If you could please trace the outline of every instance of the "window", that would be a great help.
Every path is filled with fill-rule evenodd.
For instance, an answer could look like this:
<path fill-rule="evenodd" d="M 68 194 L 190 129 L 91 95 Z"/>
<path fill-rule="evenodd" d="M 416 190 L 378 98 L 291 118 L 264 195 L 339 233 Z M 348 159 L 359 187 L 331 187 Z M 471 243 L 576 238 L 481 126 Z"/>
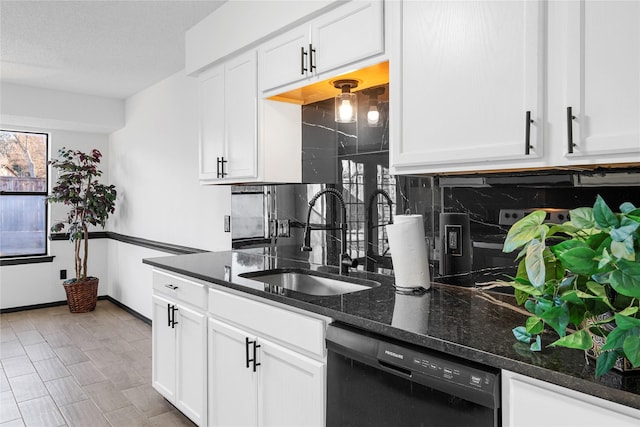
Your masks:
<path fill-rule="evenodd" d="M 47 249 L 46 241 L 47 207 L 46 201 L 47 191 L 47 170 L 48 134 L 40 133 L 0 130 L 0 258 L 10 257 L 46 255 Z"/>

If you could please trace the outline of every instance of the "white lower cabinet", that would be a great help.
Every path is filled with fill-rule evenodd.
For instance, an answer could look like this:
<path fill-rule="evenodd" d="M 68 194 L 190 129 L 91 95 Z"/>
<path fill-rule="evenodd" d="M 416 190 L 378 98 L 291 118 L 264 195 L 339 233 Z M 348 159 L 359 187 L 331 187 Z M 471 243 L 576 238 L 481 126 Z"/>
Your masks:
<path fill-rule="evenodd" d="M 619 427 L 640 425 L 640 410 L 632 408 L 542 381 L 508 371 L 502 370 L 502 379 L 503 427 L 537 427 L 543 425 L 549 427 L 560 427 L 614 426 Z"/>
<path fill-rule="evenodd" d="M 324 350 L 324 330 L 327 323 L 323 320 L 310 318 L 300 314 L 210 288 L 210 317 L 208 321 L 208 405 L 210 426 L 325 426 L 325 414 L 326 356 Z M 318 354 L 318 344 L 322 348 Z"/>
<path fill-rule="evenodd" d="M 190 304 L 191 299 L 200 300 L 200 304 L 206 303 L 206 295 L 204 285 L 189 281 L 164 272 L 154 271 L 154 282 L 152 320 L 152 385 L 162 395 L 195 423 L 202 426 L 207 425 L 206 396 L 206 335 L 207 327 L 205 310 Z"/>

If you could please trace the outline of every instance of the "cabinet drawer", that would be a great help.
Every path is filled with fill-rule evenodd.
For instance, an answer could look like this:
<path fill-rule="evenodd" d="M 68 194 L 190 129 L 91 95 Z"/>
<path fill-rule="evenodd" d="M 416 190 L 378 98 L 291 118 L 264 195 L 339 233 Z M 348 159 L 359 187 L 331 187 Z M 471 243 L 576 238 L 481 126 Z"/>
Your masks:
<path fill-rule="evenodd" d="M 194 306 L 206 310 L 207 304 L 206 289 L 205 285 L 178 275 L 165 272 L 163 271 L 153 270 L 153 290 Z"/>
<path fill-rule="evenodd" d="M 312 355 L 324 359 L 325 351 L 324 339 L 326 326 L 323 320 L 308 317 L 288 310 L 213 289 L 209 289 L 209 312 L 216 317 L 238 325 L 266 338 L 270 338 L 294 350 Z"/>

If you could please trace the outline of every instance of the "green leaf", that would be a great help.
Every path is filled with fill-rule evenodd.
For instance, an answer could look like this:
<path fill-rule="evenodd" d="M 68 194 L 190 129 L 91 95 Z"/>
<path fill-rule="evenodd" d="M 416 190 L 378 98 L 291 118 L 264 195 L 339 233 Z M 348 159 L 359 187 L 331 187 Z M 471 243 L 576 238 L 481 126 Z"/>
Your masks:
<path fill-rule="evenodd" d="M 525 330 L 527 329 L 523 326 L 520 326 L 513 329 L 512 330 L 512 331 L 514 335 L 517 340 L 526 343 L 530 343 L 531 339 L 532 339 L 532 335 Z"/>
<path fill-rule="evenodd" d="M 624 259 L 622 259 L 617 263 L 618 269 L 612 272 L 610 278 L 611 286 L 619 293 L 623 295 L 636 298 L 640 298 L 640 263 L 628 261 Z"/>
<path fill-rule="evenodd" d="M 579 296 L 578 297 L 577 291 L 573 290 L 567 292 L 560 296 L 560 299 L 563 301 L 569 302 L 576 305 L 584 305 L 584 303 L 583 299 Z"/>
<path fill-rule="evenodd" d="M 611 228 L 616 228 L 620 225 L 618 219 L 615 214 L 608 206 L 602 197 L 598 195 L 595 202 L 593 210 L 593 214 L 597 225 L 602 229 Z"/>
<path fill-rule="evenodd" d="M 511 283 L 511 285 L 514 289 L 524 292 L 529 295 L 538 296 L 542 295 L 542 291 L 539 290 L 534 287 L 529 283 L 523 283 L 518 280 L 515 281 Z"/>
<path fill-rule="evenodd" d="M 596 282 L 592 281 L 587 281 L 586 285 L 589 290 L 593 294 L 600 298 L 606 305 L 613 309 L 614 309 L 609 300 L 605 286 Z"/>
<path fill-rule="evenodd" d="M 635 206 L 631 203 L 629 202 L 625 202 L 621 204 L 619 208 L 621 213 L 626 214 L 636 210 Z"/>
<path fill-rule="evenodd" d="M 523 291 L 514 287 L 514 296 L 518 305 L 522 305 L 527 301 L 529 297 L 529 293 Z M 536 288 L 531 288 L 534 289 Z"/>
<path fill-rule="evenodd" d="M 587 350 L 593 346 L 593 342 L 591 336 L 587 330 L 583 329 L 571 334 L 567 335 L 563 337 L 548 345 L 551 347 L 559 346 L 576 349 Z"/>
<path fill-rule="evenodd" d="M 560 255 L 558 257 L 565 268 L 576 274 L 581 274 L 592 275 L 597 269 L 598 264 L 594 259 L 596 255 L 595 251 L 588 247 L 576 247 L 566 251 Z"/>
<path fill-rule="evenodd" d="M 586 244 L 597 252 L 601 252 L 602 250 L 601 248 L 609 247 L 609 243 L 604 244 L 605 240 L 610 239 L 609 233 L 601 233 L 595 234 L 588 237 Z"/>
<path fill-rule="evenodd" d="M 633 245 L 633 238 L 630 234 L 626 240 L 622 241 L 615 241 L 615 240 L 611 242 L 611 253 L 617 260 L 624 259 L 628 261 L 635 261 L 635 253 Z"/>
<path fill-rule="evenodd" d="M 537 289 L 541 289 L 545 282 L 546 271 L 545 266 L 544 257 L 543 255 L 545 247 L 544 243 L 534 238 L 527 247 L 527 254 L 525 259 L 527 275 L 530 282 Z"/>
<path fill-rule="evenodd" d="M 640 327 L 640 319 L 635 318 L 627 315 L 625 315 L 620 312 L 615 314 L 615 318 L 616 324 L 618 329 L 625 330 L 630 330 L 636 327 Z"/>
<path fill-rule="evenodd" d="M 542 346 L 541 343 L 541 339 L 539 335 L 537 335 L 534 342 L 532 344 L 531 343 L 530 350 L 535 352 L 540 351 L 541 351 Z"/>
<path fill-rule="evenodd" d="M 598 263 L 598 269 L 600 270 L 604 268 L 606 266 L 613 262 L 613 260 L 610 255 L 606 248 L 604 248 L 600 259 Z"/>
<path fill-rule="evenodd" d="M 639 311 L 639 307 L 631 306 L 628 307 L 616 314 L 618 314 L 624 316 L 632 316 L 638 312 Z"/>
<path fill-rule="evenodd" d="M 563 305 L 553 307 L 547 310 L 543 313 L 537 314 L 551 327 L 557 332 L 560 337 L 564 337 L 566 334 L 566 327 L 568 326 L 570 315 L 568 308 L 566 304 L 561 304 Z"/>
<path fill-rule="evenodd" d="M 625 339 L 629 334 L 629 330 L 624 330 L 618 326 L 614 329 L 607 335 L 607 339 L 605 345 L 600 349 L 603 351 L 615 350 L 621 348 Z"/>
<path fill-rule="evenodd" d="M 570 222 L 566 222 L 562 224 L 553 224 L 550 228 L 549 233 L 548 231 L 548 236 L 554 236 L 559 233 L 571 234 L 575 234 L 577 232 L 581 230 Z"/>
<path fill-rule="evenodd" d="M 586 207 L 582 207 L 576 209 L 570 210 L 570 214 L 571 222 L 574 226 L 580 229 L 585 229 L 594 228 L 595 224 L 593 209 Z"/>
<path fill-rule="evenodd" d="M 634 368 L 640 366 L 640 336 L 636 335 L 630 335 L 624 340 L 623 347 L 624 354 L 631 363 Z"/>
<path fill-rule="evenodd" d="M 615 351 L 602 351 L 598 357 L 596 363 L 596 370 L 595 374 L 597 378 L 600 377 L 609 371 L 614 366 L 618 356 Z"/>
<path fill-rule="evenodd" d="M 503 252 L 510 253 L 519 248 L 529 243 L 532 239 L 540 237 L 541 231 L 541 227 L 546 217 L 546 212 L 542 211 L 534 211 L 513 224 L 508 233 L 503 246 Z"/>
<path fill-rule="evenodd" d="M 567 240 L 550 247 L 551 250 L 556 257 L 559 257 L 565 253 L 569 250 L 578 247 L 586 248 L 589 247 L 587 243 L 577 240 Z"/>
<path fill-rule="evenodd" d="M 538 334 L 539 334 L 543 331 L 544 325 L 542 319 L 536 316 L 532 316 L 527 319 L 525 326 L 527 332 L 533 335 Z"/>
<path fill-rule="evenodd" d="M 611 230 L 610 233 L 611 237 L 616 241 L 621 242 L 633 236 L 633 235 L 640 225 L 640 223 L 637 222 L 625 217 L 623 217 L 620 223 L 620 226 Z"/>

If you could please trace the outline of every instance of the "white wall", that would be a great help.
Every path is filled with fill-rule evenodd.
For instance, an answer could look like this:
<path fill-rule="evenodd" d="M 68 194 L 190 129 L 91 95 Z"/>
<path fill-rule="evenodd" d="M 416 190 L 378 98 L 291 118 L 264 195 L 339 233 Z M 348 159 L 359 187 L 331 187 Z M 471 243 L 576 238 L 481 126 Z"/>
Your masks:
<path fill-rule="evenodd" d="M 19 107 L 20 114 L 2 115 L 0 122 L 3 128 L 51 132 L 50 151 L 53 156 L 61 146 L 86 150 L 97 148 L 104 154 L 101 165 L 104 172 L 103 181 L 115 184 L 118 191 L 115 214 L 108 221 L 107 230 L 129 236 L 212 251 L 231 249 L 231 233 L 223 233 L 224 215 L 230 215 L 230 186 L 204 187 L 198 183 L 198 81 L 180 72 L 126 100 L 124 127 L 113 134 L 81 132 L 77 129 L 104 129 L 100 123 L 92 125 L 79 114 L 75 125 L 70 114 L 67 120 L 54 120 L 55 106 L 61 102 L 81 103 L 90 100 L 80 96 L 69 96 L 53 91 L 39 91 L 40 99 L 53 108 L 47 109 L 34 108 L 38 116 L 28 117 L 27 102 Z M 90 243 L 90 274 L 100 278 L 99 295 L 109 295 L 147 317 L 151 317 L 151 268 L 141 262 L 143 258 L 170 255 L 114 240 L 94 239 Z M 73 274 L 72 248 L 68 241 L 50 242 L 50 254 L 55 256 L 53 263 L 45 263 L 0 267 L 0 309 L 66 300 L 59 278 L 59 269 L 67 269 L 70 278 Z M 62 206 L 52 206 L 50 216 L 54 219 L 65 217 Z M 39 102 L 30 89 L 26 88 L 24 101 Z M 65 106 L 66 112 L 79 111 L 82 105 Z M 92 102 L 113 106 L 111 100 L 92 100 Z M 18 107 L 12 104 L 8 110 L 18 112 Z"/>
<path fill-rule="evenodd" d="M 1 121 L 5 124 L 11 123 L 15 126 L 26 126 L 37 127 L 49 130 L 56 129 L 107 134 L 124 126 L 124 102 L 118 99 L 71 93 L 55 90 L 37 88 L 14 84 L 2 83 L 0 87 L 0 103 Z"/>
<path fill-rule="evenodd" d="M 59 270 L 66 269 L 69 278 L 74 277 L 73 245 L 67 241 L 54 241 L 49 243 L 49 254 L 54 256 L 53 262 L 0 267 L 0 308 L 11 308 L 66 300 L 66 296 L 59 277 Z M 109 179 L 108 150 L 108 135 L 104 134 L 42 128 L 25 127 L 4 121 L 6 116 L 3 116 L 1 125 L 3 129 L 45 132 L 50 133 L 49 144 L 50 156 L 55 157 L 57 151 L 61 146 L 86 151 L 96 148 L 102 152 L 104 156 L 101 162 L 101 168 L 104 173 L 102 182 L 107 183 Z M 99 277 L 100 281 L 99 290 L 99 295 L 105 295 L 109 293 L 109 284 L 107 262 L 107 239 L 90 239 L 88 274 Z M 65 210 L 63 205 L 57 204 L 49 206 L 49 216 L 52 220 L 65 219 Z M 50 175 L 49 188 L 53 186 L 54 175 Z"/>
<path fill-rule="evenodd" d="M 206 250 L 227 250 L 231 248 L 231 235 L 224 232 L 224 215 L 230 215 L 230 186 L 200 186 L 198 178 L 198 81 L 180 72 L 126 100 L 126 126 L 111 135 L 109 156 L 111 181 L 119 191 L 116 214 L 108 221 L 110 231 L 130 236 Z M 109 242 L 110 293 L 114 298 L 146 316 L 151 317 L 151 267 L 142 263 L 142 259 L 163 254 L 114 240 Z"/>

